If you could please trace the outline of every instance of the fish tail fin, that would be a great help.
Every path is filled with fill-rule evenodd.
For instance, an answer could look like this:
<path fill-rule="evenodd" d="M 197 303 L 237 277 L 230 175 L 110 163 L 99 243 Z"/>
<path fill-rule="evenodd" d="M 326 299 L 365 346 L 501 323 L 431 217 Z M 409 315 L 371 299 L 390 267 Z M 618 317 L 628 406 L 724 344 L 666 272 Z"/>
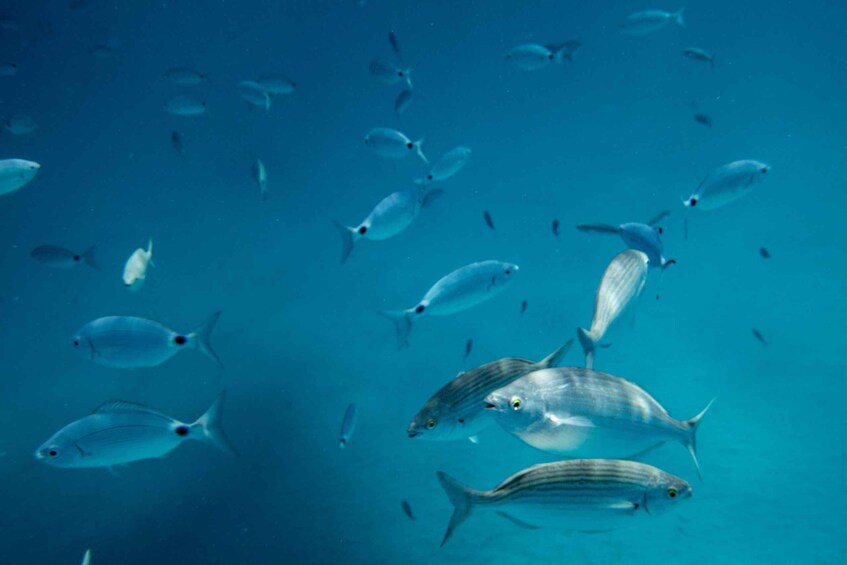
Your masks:
<path fill-rule="evenodd" d="M 221 314 L 221 311 L 216 312 L 200 326 L 193 331 L 188 337 L 189 341 L 193 346 L 212 360 L 220 367 L 223 368 L 223 363 L 213 349 L 211 345 L 211 334 Z"/>
<path fill-rule="evenodd" d="M 402 349 L 409 346 L 408 338 L 412 328 L 412 315 L 413 311 L 407 310 L 396 310 L 394 311 L 383 311 L 379 313 L 394 323 L 398 342 L 398 348 Z"/>
<path fill-rule="evenodd" d="M 200 427 L 203 433 L 201 440 L 213 445 L 228 454 L 233 456 L 237 455 L 237 451 L 232 443 L 225 434 L 222 424 L 223 409 L 227 391 L 223 391 L 215 401 L 204 414 L 191 425 Z"/>
<path fill-rule="evenodd" d="M 101 270 L 95 258 L 96 249 L 96 245 L 88 248 L 81 256 L 84 262 L 90 267 L 96 270 Z"/>
<path fill-rule="evenodd" d="M 621 232 L 621 228 L 618 226 L 614 226 L 607 224 L 579 224 L 576 228 L 580 231 L 588 233 L 594 232 L 605 233 L 619 234 Z"/>
<path fill-rule="evenodd" d="M 454 511 L 449 522 L 443 539 L 441 545 L 443 547 L 458 526 L 469 517 L 471 511 L 473 506 L 473 490 L 463 485 L 445 473 L 438 470 L 437 474 L 438 479 L 447 496 L 454 507 Z"/>
<path fill-rule="evenodd" d="M 422 149 L 424 143 L 425 143 L 426 138 L 425 136 L 414 142 L 414 147 L 417 153 L 422 160 L 427 164 L 430 164 Z"/>
<path fill-rule="evenodd" d="M 675 265 L 677 260 L 672 259 L 664 260 L 660 268 L 660 272 L 658 278 L 657 289 L 656 300 L 660 300 L 661 287 L 662 275 L 667 268 L 671 265 Z"/>
<path fill-rule="evenodd" d="M 423 208 L 429 207 L 434 202 L 444 194 L 444 190 L 438 189 L 431 190 L 424 190 L 420 200 L 421 206 Z"/>
<path fill-rule="evenodd" d="M 585 366 L 590 369 L 593 368 L 594 353 L 597 341 L 595 336 L 590 331 L 580 327 L 581 328 L 577 328 L 577 335 L 584 352 L 585 358 Z"/>
<path fill-rule="evenodd" d="M 567 354 L 572 346 L 574 340 L 570 339 L 537 364 L 541 368 L 557 367 L 558 365 Z"/>
<path fill-rule="evenodd" d="M 686 7 L 685 5 L 676 12 L 672 14 L 673 19 L 676 24 L 683 28 L 687 27 L 684 20 L 684 14 Z"/>
<path fill-rule="evenodd" d="M 661 270 L 664 271 L 668 267 L 672 265 L 674 265 L 678 262 L 674 259 L 669 259 L 664 261 L 664 262 L 661 266 Z"/>
<path fill-rule="evenodd" d="M 702 418 L 708 411 L 716 399 L 712 399 L 696 416 L 684 422 L 688 430 L 689 435 L 687 439 L 686 446 L 693 459 L 699 478 L 702 482 L 702 475 L 696 453 L 696 433 Z"/>
<path fill-rule="evenodd" d="M 344 264 L 349 257 L 353 249 L 354 243 L 357 238 L 358 234 L 355 229 L 346 226 L 337 221 L 333 220 L 333 222 L 337 230 L 341 237 L 342 243 L 342 248 L 341 263 Z"/>

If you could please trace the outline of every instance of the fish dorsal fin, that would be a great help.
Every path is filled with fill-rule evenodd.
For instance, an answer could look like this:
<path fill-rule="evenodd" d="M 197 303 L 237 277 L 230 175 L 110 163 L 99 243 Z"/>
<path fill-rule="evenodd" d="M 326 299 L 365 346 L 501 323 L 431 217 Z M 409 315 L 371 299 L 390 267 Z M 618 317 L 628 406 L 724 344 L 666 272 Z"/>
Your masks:
<path fill-rule="evenodd" d="M 136 413 L 145 413 L 161 417 L 170 420 L 171 418 L 152 408 L 142 404 L 118 400 L 113 400 L 105 403 L 97 407 L 92 413 L 93 414 Z"/>

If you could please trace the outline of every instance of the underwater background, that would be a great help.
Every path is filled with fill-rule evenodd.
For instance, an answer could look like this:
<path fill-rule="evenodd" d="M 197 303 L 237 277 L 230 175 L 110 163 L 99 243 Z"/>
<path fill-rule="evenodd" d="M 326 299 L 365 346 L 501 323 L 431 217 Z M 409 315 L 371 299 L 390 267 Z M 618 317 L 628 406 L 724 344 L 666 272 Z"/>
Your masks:
<path fill-rule="evenodd" d="M 622 35 L 617 27 L 634 11 L 682 6 L 632 0 L 590 3 L 553 1 L 139 1 L 2 2 L 1 58 L 19 65 L 15 77 L 0 77 L 0 115 L 30 114 L 40 127 L 29 136 L 0 135 L 0 157 L 36 160 L 43 167 L 29 186 L 0 199 L 0 563 L 76 563 L 90 546 L 94 563 L 574 563 L 844 563 L 847 559 L 844 321 L 847 317 L 844 213 L 847 208 L 847 45 L 843 31 L 847 5 L 829 1 L 689 1 L 685 29 L 673 25 L 647 36 Z M 452 508 L 435 477 L 439 469 L 476 488 L 491 488 L 519 469 L 558 458 L 533 449 L 493 426 L 480 434 L 479 444 L 409 440 L 405 428 L 423 403 L 458 372 L 507 355 L 540 360 L 590 322 L 597 285 L 607 263 L 625 246 L 618 238 L 580 234 L 577 223 L 645 221 L 664 208 L 673 212 L 663 223 L 666 255 L 677 260 L 662 276 L 661 300 L 655 300 L 658 271 L 652 270 L 634 322 L 598 353 L 595 368 L 638 382 L 678 418 L 690 418 L 717 397 L 698 434 L 701 483 L 685 449 L 667 444 L 644 460 L 693 483 L 695 496 L 675 513 L 613 532 L 592 534 L 520 529 L 492 513 L 477 512 L 439 549 Z M 116 470 L 52 468 L 34 459 L 34 450 L 55 431 L 112 398 L 142 402 L 186 422 L 203 414 L 222 389 L 228 392 L 223 424 L 240 453 L 233 458 L 198 442 Z M 446 193 L 401 235 L 383 242 L 360 241 L 344 266 L 333 218 L 355 226 L 381 198 L 427 173 L 420 159 L 381 160 L 361 142 L 369 129 L 393 127 L 424 143 L 431 160 L 462 144 L 473 152 L 466 168 L 440 186 Z M 192 351 L 158 367 L 129 371 L 99 366 L 77 356 L 69 341 L 80 325 L 106 315 L 142 316 L 186 332 L 219 309 L 224 312 L 212 338 L 225 369 Z M 499 297 L 462 313 L 417 321 L 408 349 L 398 350 L 392 326 L 378 311 L 413 307 L 433 282 L 462 265 L 487 259 L 516 262 L 521 274 Z M 681 201 L 719 164 L 746 158 L 768 162 L 772 172 L 749 196 L 713 212 L 691 211 L 686 241 Z M 391 57 L 387 31 L 394 30 L 413 73 L 414 99 L 398 120 L 392 105 L 399 88 L 379 84 L 367 73 L 370 60 Z M 508 64 L 505 55 L 514 45 L 581 40 L 573 61 L 529 73 Z M 209 104 L 203 117 L 174 116 L 162 110 L 166 100 L 184 91 L 163 76 L 169 68 L 182 65 L 209 72 L 209 83 L 190 88 Z M 235 84 L 263 73 L 284 73 L 297 81 L 296 93 L 275 99 L 268 112 L 247 107 Z M 52 270 L 29 257 L 34 246 L 49 243 L 81 250 L 96 243 L 101 269 Z M 156 262 L 142 291 L 129 293 L 120 279 L 126 257 L 153 237 Z M 340 420 L 351 401 L 358 405 L 358 426 L 346 449 L 338 449 Z M 262 202 L 249 170 L 258 157 L 268 169 L 268 200 Z M 715 52 L 714 69 L 681 54 L 690 45 Z M 183 135 L 183 157 L 170 144 L 172 129 Z M 691 119 L 699 111 L 712 116 L 711 129 Z M 582 365 L 577 345 L 564 364 Z M 553 219 L 562 222 L 559 239 L 550 232 Z M 414 521 L 400 509 L 403 499 L 411 505 Z"/>

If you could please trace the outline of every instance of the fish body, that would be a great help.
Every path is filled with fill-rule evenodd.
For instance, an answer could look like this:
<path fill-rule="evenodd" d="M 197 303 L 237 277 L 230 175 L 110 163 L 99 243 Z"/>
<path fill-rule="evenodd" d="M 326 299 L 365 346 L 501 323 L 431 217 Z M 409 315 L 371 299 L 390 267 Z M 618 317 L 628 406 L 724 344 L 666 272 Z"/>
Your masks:
<path fill-rule="evenodd" d="M 684 14 L 684 7 L 673 13 L 660 10 L 647 10 L 631 14 L 621 26 L 621 30 L 625 33 L 633 35 L 642 35 L 651 33 L 662 29 L 672 22 L 685 29 Z"/>
<path fill-rule="evenodd" d="M 390 31 L 388 35 L 389 42 L 393 50 L 396 55 L 400 56 L 401 54 L 397 38 L 394 32 Z"/>
<path fill-rule="evenodd" d="M 696 432 L 701 419 L 711 404 L 698 415 L 688 420 L 678 420 L 670 416 L 665 408 L 640 387 L 624 379 L 589 369 L 566 367 L 535 371 L 490 394 L 485 400 L 487 411 L 503 429 L 537 449 L 574 458 L 628 458 L 670 441 L 679 442 L 689 450 L 699 471 L 696 455 Z"/>
<path fill-rule="evenodd" d="M 471 352 L 473 347 L 473 339 L 468 339 L 466 343 L 465 352 L 464 358 L 467 359 Z"/>
<path fill-rule="evenodd" d="M 431 397 L 413 418 L 407 429 L 408 437 L 436 441 L 451 441 L 469 438 L 493 423 L 484 407 L 484 399 L 491 393 L 534 371 L 556 366 L 566 355 L 573 341 L 570 340 L 541 361 L 535 362 L 522 358 L 506 357 L 487 363 L 459 374 Z"/>
<path fill-rule="evenodd" d="M 137 291 L 142 287 L 146 279 L 147 271 L 150 266 L 154 266 L 153 259 L 153 246 L 152 239 L 150 239 L 147 250 L 140 248 L 136 249 L 126 262 L 123 274 L 123 282 L 130 290 Z"/>
<path fill-rule="evenodd" d="M 753 327 L 752 332 L 755 338 L 761 343 L 767 347 L 768 343 L 764 337 L 761 333 L 761 332 L 754 328 Z"/>
<path fill-rule="evenodd" d="M 18 65 L 14 63 L 7 63 L 9 62 L 0 64 L 0 77 L 8 77 L 16 75 L 18 69 Z"/>
<path fill-rule="evenodd" d="M 507 55 L 507 59 L 520 69 L 529 71 L 538 70 L 546 67 L 557 59 L 555 52 L 545 46 L 536 44 L 524 44 L 516 47 L 510 50 Z"/>
<path fill-rule="evenodd" d="M 115 316 L 100 318 L 82 326 L 72 340 L 73 347 L 80 356 L 102 365 L 117 368 L 137 368 L 158 366 L 185 349 L 197 349 L 222 367 L 222 363 L 212 348 L 210 341 L 211 333 L 220 316 L 218 311 L 201 326 L 188 334 L 178 333 L 157 322 L 135 317 Z"/>
<path fill-rule="evenodd" d="M 425 179 L 420 179 L 415 182 L 419 184 L 426 184 L 430 182 L 446 180 L 459 172 L 467 163 L 471 154 L 471 150 L 466 147 L 458 147 L 449 151 L 437 161 L 431 168 Z"/>
<path fill-rule="evenodd" d="M 483 218 L 487 226 L 493 231 L 496 229 L 491 216 L 489 212 L 488 211 L 484 211 Z"/>
<path fill-rule="evenodd" d="M 409 501 L 404 500 L 401 502 L 401 506 L 404 512 L 410 520 L 415 520 Z"/>
<path fill-rule="evenodd" d="M 567 59 L 568 61 L 572 61 L 572 55 L 578 48 L 582 46 L 582 42 L 570 40 L 572 41 L 566 41 L 562 43 L 545 45 L 546 48 L 554 54 L 554 60 L 560 63 Z"/>
<path fill-rule="evenodd" d="M 698 113 L 693 116 L 694 121 L 698 123 L 707 127 L 712 127 L 712 119 L 709 115 L 702 113 Z"/>
<path fill-rule="evenodd" d="M 761 247 L 759 251 L 761 257 L 767 259 L 771 258 L 771 255 L 769 251 L 765 247 Z"/>
<path fill-rule="evenodd" d="M 558 219 L 554 219 L 552 223 L 551 229 L 554 236 L 558 239 L 559 237 L 560 223 Z"/>
<path fill-rule="evenodd" d="M 171 141 L 172 145 L 179 155 L 184 155 L 184 147 L 183 143 L 182 136 L 179 131 L 173 130 L 171 133 Z"/>
<path fill-rule="evenodd" d="M 378 155 L 382 157 L 396 159 L 401 159 L 414 152 L 426 163 L 429 163 L 422 150 L 423 138 L 415 142 L 412 141 L 402 133 L 396 130 L 389 128 L 375 128 L 368 133 L 364 139 L 365 144 L 373 150 Z"/>
<path fill-rule="evenodd" d="M 81 563 L 81 565 L 91 565 L 91 550 L 89 549 L 88 548 L 84 554 L 83 559 Z"/>
<path fill-rule="evenodd" d="M 383 312 L 384 315 L 394 323 L 400 347 L 408 345 L 408 336 L 415 321 L 421 317 L 429 315 L 444 316 L 455 314 L 489 300 L 504 290 L 514 279 L 519 269 L 516 264 L 490 260 L 470 264 L 460 268 L 443 277 L 433 285 L 417 305 L 406 310 Z"/>
<path fill-rule="evenodd" d="M 41 167 L 38 163 L 21 159 L 6 159 L 0 161 L 0 195 L 8 194 L 15 192 L 33 180 Z"/>
<path fill-rule="evenodd" d="M 394 106 L 395 112 L 398 116 L 405 111 L 408 106 L 411 102 L 413 94 L 412 90 L 407 88 L 401 91 L 397 96 Z"/>
<path fill-rule="evenodd" d="M 620 234 L 622 239 L 629 248 L 641 251 L 647 255 L 650 267 L 658 267 L 663 269 L 676 262 L 674 260 L 665 258 L 663 254 L 663 245 L 661 237 L 661 229 L 651 225 L 640 223 L 625 223 L 620 225 Z"/>
<path fill-rule="evenodd" d="M 456 528 L 476 510 L 490 509 L 514 523 L 526 528 L 552 527 L 556 529 L 595 532 L 617 529 L 674 509 L 682 501 L 691 497 L 692 488 L 686 481 L 649 465 L 632 461 L 597 459 L 579 459 L 536 465 L 514 474 L 492 490 L 480 491 L 469 488 L 442 472 L 438 472 L 438 479 L 454 507 L 454 511 L 442 542 L 442 546 L 449 540 Z"/>
<path fill-rule="evenodd" d="M 180 86 L 194 86 L 202 84 L 208 81 L 208 75 L 186 67 L 176 67 L 168 70 L 165 75 L 168 80 Z"/>
<path fill-rule="evenodd" d="M 262 85 L 257 82 L 248 80 L 239 82 L 237 86 L 238 95 L 252 106 L 263 108 L 266 112 L 270 110 L 271 98 L 270 93 Z"/>
<path fill-rule="evenodd" d="M 346 409 L 342 423 L 339 446 L 343 450 L 352 436 L 353 432 L 354 432 L 357 419 L 357 406 L 351 402 Z"/>
<path fill-rule="evenodd" d="M 16 115 L 7 119 L 3 125 L 4 129 L 10 133 L 17 136 L 28 135 L 34 132 L 38 127 L 37 123 L 30 116 L 24 115 Z"/>
<path fill-rule="evenodd" d="M 63 269 L 73 268 L 82 263 L 99 270 L 99 267 L 95 259 L 96 246 L 92 246 L 84 252 L 80 254 L 59 246 L 49 245 L 42 245 L 33 249 L 30 256 L 37 261 L 51 267 Z"/>
<path fill-rule="evenodd" d="M 597 290 L 593 319 L 589 331 L 578 327 L 577 334 L 585 354 L 586 368 L 592 368 L 595 349 L 613 323 L 640 294 L 645 284 L 649 261 L 646 254 L 637 250 L 628 250 L 619 254 L 610 262 L 605 271 Z"/>
<path fill-rule="evenodd" d="M 296 90 L 296 83 L 288 77 L 281 75 L 266 75 L 254 81 L 271 96 L 291 94 Z"/>
<path fill-rule="evenodd" d="M 520 309 L 521 314 L 525 313 L 527 309 L 528 305 L 528 301 L 527 300 L 523 300 L 521 304 L 521 311 Z"/>
<path fill-rule="evenodd" d="M 169 113 L 181 116 L 197 116 L 205 114 L 207 110 L 207 106 L 206 102 L 190 94 L 183 94 L 171 98 L 165 105 L 165 110 Z"/>
<path fill-rule="evenodd" d="M 704 179 L 689 198 L 683 200 L 683 206 L 705 210 L 717 209 L 750 193 L 757 184 L 763 181 L 770 169 L 767 164 L 753 160 L 740 160 L 723 165 L 715 170 Z"/>
<path fill-rule="evenodd" d="M 263 201 L 267 201 L 267 180 L 268 180 L 266 168 L 261 160 L 257 159 L 252 168 L 252 175 L 260 191 L 260 196 Z"/>
<path fill-rule="evenodd" d="M 205 414 L 192 423 L 182 422 L 144 405 L 121 401 L 114 401 L 103 404 L 91 414 L 64 427 L 41 445 L 35 453 L 37 459 L 50 466 L 64 468 L 87 468 L 110 467 L 146 459 L 163 457 L 187 441 L 199 441 L 213 445 L 229 453 L 234 452 L 221 427 L 222 410 L 225 397 L 223 392 Z"/>
<path fill-rule="evenodd" d="M 693 60 L 709 63 L 714 68 L 714 56 L 710 53 L 704 50 L 699 48 L 690 47 L 684 49 L 683 52 L 685 56 Z"/>
<path fill-rule="evenodd" d="M 373 60 L 369 66 L 369 72 L 375 79 L 384 84 L 389 85 L 395 85 L 404 82 L 410 90 L 412 87 L 410 74 L 412 69 L 402 69 L 388 62 L 380 60 Z"/>

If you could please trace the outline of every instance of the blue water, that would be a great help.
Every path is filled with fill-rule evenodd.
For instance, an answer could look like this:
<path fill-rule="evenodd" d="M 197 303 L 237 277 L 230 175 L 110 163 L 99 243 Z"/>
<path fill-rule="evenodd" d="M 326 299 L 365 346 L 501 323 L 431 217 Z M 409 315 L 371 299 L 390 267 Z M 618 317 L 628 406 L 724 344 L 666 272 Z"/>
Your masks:
<path fill-rule="evenodd" d="M 0 135 L 0 158 L 30 158 L 43 166 L 35 180 L 15 194 L 0 196 L 0 563 L 76 563 L 90 546 L 94 563 L 838 563 L 847 561 L 843 342 L 847 304 L 843 215 L 847 205 L 845 6 L 830 1 L 689 2 L 686 30 L 672 26 L 642 38 L 619 34 L 617 27 L 632 11 L 679 6 L 626 0 L 601 3 L 499 0 L 488 2 L 254 1 L 74 2 L 3 2 L 0 14 L 17 23 L 0 29 L 1 58 L 20 65 L 16 77 L 0 77 L 0 112 L 30 114 L 41 127 L 30 136 Z M 653 271 L 633 325 L 620 329 L 611 348 L 599 351 L 596 368 L 638 382 L 679 418 L 689 418 L 717 396 L 699 431 L 700 483 L 685 449 L 668 444 L 644 460 L 694 483 L 695 493 L 676 513 L 597 535 L 519 529 L 494 514 L 476 512 L 443 548 L 438 547 L 452 509 L 435 477 L 439 469 L 476 488 L 489 488 L 528 465 L 553 460 L 494 427 L 481 434 L 479 444 L 411 441 L 405 427 L 428 397 L 461 370 L 507 355 L 540 359 L 590 322 L 596 286 L 607 263 L 624 245 L 617 239 L 578 233 L 576 223 L 644 221 L 666 207 L 674 212 L 663 225 L 666 254 L 679 262 L 664 275 L 658 302 Z M 58 429 L 113 398 L 148 404 L 184 421 L 194 421 L 226 389 L 225 428 L 241 454 L 234 459 L 200 443 L 185 444 L 163 459 L 141 461 L 115 471 L 51 468 L 33 457 L 34 450 Z M 376 126 L 397 127 L 415 139 L 427 135 L 425 149 L 432 159 L 461 144 L 474 151 L 467 167 L 441 186 L 447 193 L 400 235 L 384 242 L 361 241 L 344 267 L 332 218 L 354 225 L 387 193 L 406 188 L 427 169 L 415 157 L 394 161 L 375 156 L 361 141 Z M 190 351 L 158 367 L 131 371 L 98 366 L 74 354 L 69 339 L 85 322 L 107 315 L 139 315 L 187 332 L 219 308 L 224 313 L 212 339 L 226 369 Z M 412 307 L 438 277 L 483 258 L 520 263 L 519 279 L 492 301 L 448 318 L 424 318 L 414 326 L 410 348 L 398 352 L 392 327 L 377 311 Z M 715 167 L 744 157 L 766 161 L 772 173 L 751 195 L 716 211 L 689 215 L 689 240 L 683 239 L 683 198 Z M 372 58 L 390 59 L 387 30 L 394 29 L 414 78 L 414 100 L 399 121 L 392 110 L 398 88 L 379 84 L 366 71 Z M 520 43 L 553 43 L 569 39 L 583 41 L 572 62 L 529 73 L 508 65 L 504 53 Z M 264 73 L 286 73 L 298 83 L 296 93 L 275 99 L 268 113 L 248 109 L 234 85 Z M 96 243 L 103 270 L 52 270 L 30 259 L 31 248 L 47 242 L 79 250 Z M 140 293 L 127 292 L 120 279 L 125 258 L 153 237 L 156 265 Z M 179 117 L 162 111 L 167 99 L 189 89 L 209 103 L 205 117 Z M 163 78 L 166 69 L 183 64 L 211 74 L 210 84 L 182 89 Z M 337 446 L 340 422 L 350 401 L 360 407 L 357 431 L 344 451 Z M 249 170 L 258 157 L 268 168 L 270 198 L 263 204 Z M 715 69 L 682 56 L 688 45 L 715 52 Z M 169 142 L 174 128 L 184 136 L 185 156 L 180 158 Z M 693 122 L 694 105 L 713 117 L 712 129 Z M 562 222 L 559 241 L 549 230 L 554 217 Z M 408 500 L 417 520 L 404 516 L 400 501 Z M 491 232 L 481 218 L 489 210 L 497 229 Z M 768 347 L 753 339 L 753 326 L 767 338 Z M 581 352 L 571 351 L 566 363 L 581 364 Z M 108 44 L 106 58 L 91 52 Z M 474 351 L 462 360 L 469 337 Z"/>

